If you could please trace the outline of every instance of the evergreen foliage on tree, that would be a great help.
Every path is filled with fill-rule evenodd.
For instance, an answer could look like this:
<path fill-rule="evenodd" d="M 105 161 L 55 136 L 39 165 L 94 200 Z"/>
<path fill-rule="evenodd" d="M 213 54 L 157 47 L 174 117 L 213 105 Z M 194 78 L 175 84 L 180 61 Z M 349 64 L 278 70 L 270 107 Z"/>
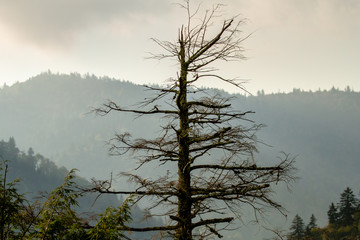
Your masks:
<path fill-rule="evenodd" d="M 328 217 L 329 225 L 321 229 L 316 226 L 316 219 L 312 216 L 309 223 L 306 228 L 305 235 L 305 239 L 328 239 L 335 240 L 339 239 L 354 240 L 360 238 L 360 211 L 358 207 L 359 200 L 355 196 L 352 191 L 348 186 L 343 192 L 340 197 L 340 202 L 336 205 L 332 202 L 327 213 Z"/>
<path fill-rule="evenodd" d="M 313 213 L 310 218 L 310 220 L 308 224 L 305 229 L 305 239 L 314 240 L 320 240 L 321 238 L 321 232 L 320 232 L 318 227 L 316 223 L 317 219 L 315 217 Z"/>
<path fill-rule="evenodd" d="M 47 199 L 44 203 L 40 203 L 40 215 L 36 222 L 36 227 L 37 231 L 31 235 L 37 239 L 48 239 L 52 240 L 59 239 L 85 239 L 86 233 L 82 226 L 81 220 L 74 208 L 78 205 L 77 200 L 80 194 L 75 191 L 74 186 L 74 170 L 71 170 L 66 177 L 63 184 L 52 191 Z"/>
<path fill-rule="evenodd" d="M 27 224 L 23 220 L 27 218 L 25 209 L 28 207 L 26 200 L 23 195 L 18 193 L 16 186 L 19 180 L 18 179 L 7 183 L 8 166 L 6 161 L 1 161 L 0 164 L 0 240 L 11 239 L 15 239 L 22 236 L 22 232 L 23 228 L 27 228 Z"/>
<path fill-rule="evenodd" d="M 350 225 L 353 223 L 354 219 L 354 214 L 357 209 L 358 203 L 358 201 L 355 196 L 352 190 L 348 187 L 347 187 L 341 195 L 340 197 L 340 201 L 338 205 L 339 213 L 339 220 L 341 225 Z"/>
<path fill-rule="evenodd" d="M 195 85 L 201 80 L 221 80 L 243 90 L 241 83 L 236 79 L 228 78 L 216 74 L 216 64 L 223 61 L 240 60 L 244 58 L 241 44 L 248 37 L 241 35 L 240 27 L 243 21 L 235 17 L 224 21 L 219 26 L 213 21 L 220 16 L 219 5 L 206 12 L 201 19 L 198 15 L 200 10 L 192 11 L 188 0 L 184 2 L 183 7 L 187 13 L 187 23 L 180 27 L 176 42 L 153 40 L 164 50 L 164 54 L 152 55 L 157 59 L 171 59 L 177 61 L 178 71 L 167 87 L 147 87 L 156 92 L 155 97 L 147 99 L 137 108 L 129 108 L 123 107 L 112 101 L 107 102 L 100 108 L 96 109 L 97 113 L 104 115 L 114 111 L 121 112 L 128 112 L 143 116 L 155 115 L 164 117 L 167 122 L 163 125 L 161 134 L 156 139 L 132 139 L 129 133 L 118 133 L 111 142 L 111 153 L 122 155 L 133 153 L 139 161 L 137 170 L 153 165 L 166 166 L 169 170 L 176 166 L 176 171 L 165 170 L 162 175 L 154 179 L 139 175 L 136 171 L 122 174 L 130 179 L 137 186 L 135 190 L 125 191 L 118 191 L 112 188 L 111 181 L 95 181 L 95 187 L 89 191 L 113 194 L 133 194 L 136 200 L 147 199 L 150 204 L 149 210 L 168 217 L 166 225 L 146 228 L 124 227 L 124 229 L 135 231 L 163 231 L 173 238 L 187 240 L 197 238 L 223 237 L 219 232 L 224 229 L 238 217 L 241 207 L 251 206 L 257 214 L 261 214 L 265 206 L 281 210 L 282 206 L 271 198 L 273 184 L 281 182 L 287 183 L 293 179 L 293 160 L 286 155 L 276 164 L 270 163 L 264 166 L 254 159 L 257 148 L 256 132 L 261 127 L 247 118 L 251 111 L 238 111 L 231 108 L 231 100 L 223 97 L 217 92 L 202 90 Z M 214 32 L 211 27 L 219 27 Z"/>
<path fill-rule="evenodd" d="M 62 185 L 52 190 L 50 194 L 46 196 L 44 201 L 40 200 L 32 203 L 28 201 L 25 194 L 20 194 L 18 188 L 19 179 L 9 180 L 9 171 L 17 169 L 9 167 L 12 162 L 6 160 L 9 156 L 13 157 L 15 161 L 22 161 L 22 164 L 31 164 L 36 160 L 32 149 L 27 156 L 17 148 L 15 142 L 15 138 L 10 138 L 9 142 L 0 141 L 0 183 L 0 240 L 21 239 L 38 240 L 42 239 L 55 240 L 93 240 L 97 239 L 108 240 L 113 240 L 128 239 L 125 234 L 125 230 L 118 227 L 132 221 L 130 208 L 133 202 L 130 197 L 119 207 L 108 207 L 105 212 L 92 220 L 83 217 L 74 210 L 78 205 L 78 199 L 83 193 L 77 187 L 75 181 L 75 170 L 71 170 L 66 176 Z M 88 225 L 91 220 L 94 226 Z M 33 168 L 29 167 L 30 172 Z"/>
<path fill-rule="evenodd" d="M 291 225 L 290 230 L 290 234 L 289 232 L 288 239 L 291 240 L 301 240 L 305 236 L 304 223 L 302 218 L 297 214 L 294 218 Z"/>
<path fill-rule="evenodd" d="M 114 240 L 127 238 L 124 232 L 123 225 L 131 222 L 132 218 L 131 217 L 131 211 L 130 206 L 133 202 L 132 198 L 127 198 L 121 207 L 117 208 L 112 207 L 108 207 L 104 212 L 104 213 L 99 215 L 98 221 L 94 227 L 90 229 L 89 233 L 90 237 L 90 240 Z"/>
<path fill-rule="evenodd" d="M 74 170 L 71 170 L 66 177 L 63 184 L 53 190 L 47 198 L 45 202 L 37 202 L 31 205 L 29 204 L 24 195 L 18 193 L 16 186 L 18 180 L 6 183 L 7 166 L 1 162 L 0 165 L 0 194 L 0 240 L 17 239 L 42 240 L 42 239 L 51 240 L 112 240 L 129 239 L 124 233 L 123 224 L 131 222 L 131 212 L 132 198 L 127 199 L 119 208 L 110 207 L 106 209 L 104 213 L 99 215 L 95 225 L 91 226 L 86 223 L 88 220 L 81 217 L 75 210 L 78 197 L 82 194 L 76 191 L 74 179 Z"/>
<path fill-rule="evenodd" d="M 330 204 L 329 209 L 327 213 L 328 217 L 328 220 L 329 224 L 337 224 L 339 219 L 338 209 L 337 208 L 334 204 L 335 203 L 331 203 L 331 206 Z"/>
<path fill-rule="evenodd" d="M 310 218 L 309 224 L 307 225 L 307 229 L 308 229 L 310 230 L 318 227 L 316 223 L 317 219 L 315 217 L 313 213 Z"/>

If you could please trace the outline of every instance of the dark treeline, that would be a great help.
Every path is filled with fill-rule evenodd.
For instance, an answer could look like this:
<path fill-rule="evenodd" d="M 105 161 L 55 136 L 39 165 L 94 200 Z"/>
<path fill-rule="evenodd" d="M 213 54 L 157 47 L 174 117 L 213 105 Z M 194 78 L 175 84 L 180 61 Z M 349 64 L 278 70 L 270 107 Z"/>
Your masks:
<path fill-rule="evenodd" d="M 21 178 L 21 183 L 19 186 L 19 190 L 23 193 L 32 194 L 38 194 L 39 191 L 50 191 L 56 186 L 61 185 L 68 171 L 65 167 L 59 167 L 53 162 L 39 154 L 35 154 L 32 148 L 30 147 L 27 152 L 20 151 L 16 145 L 14 137 L 10 137 L 8 141 L 0 141 L 0 160 L 3 161 L 8 160 L 8 172 L 7 176 L 9 181 L 12 181 L 17 178 Z"/>
<path fill-rule="evenodd" d="M 347 187 L 340 195 L 340 200 L 337 204 L 331 203 L 327 212 L 328 218 L 328 225 L 322 228 L 317 225 L 315 216 L 312 213 L 309 222 L 306 226 L 303 220 L 298 214 L 293 219 L 288 237 L 289 240 L 320 240 L 324 239 L 331 240 L 338 240 L 342 239 L 353 240 L 359 239 L 360 235 L 360 200 L 356 197 L 351 188 Z"/>
<path fill-rule="evenodd" d="M 15 140 L 12 136 L 7 142 L 3 140 L 0 143 L 0 161 L 7 161 L 8 168 L 7 173 L 7 181 L 13 181 L 19 179 L 18 189 L 20 193 L 24 193 L 28 200 L 34 201 L 39 198 L 40 195 L 48 193 L 58 186 L 62 184 L 66 175 L 70 172 L 64 167 L 59 167 L 54 163 L 40 154 L 35 154 L 33 149 L 30 147 L 27 152 L 20 151 L 16 144 Z M 101 212 L 109 205 L 115 206 L 121 204 L 122 199 L 118 199 L 114 196 L 108 196 L 99 199 L 93 207 L 93 205 L 96 195 L 88 195 L 86 199 L 82 198 L 79 199 L 82 212 L 83 211 L 90 211 Z M 77 184 L 83 186 L 89 186 L 90 182 L 79 176 L 76 179 Z"/>
<path fill-rule="evenodd" d="M 0 147 L 0 236 L 0 240 L 11 239 L 127 239 L 123 230 L 118 229 L 122 222 L 133 221 L 130 225 L 145 226 L 162 223 L 160 219 L 151 218 L 143 222 L 145 213 L 138 207 L 131 203 L 131 197 L 125 201 L 112 195 L 102 196 L 92 193 L 85 193 L 81 189 L 90 186 L 90 182 L 76 174 L 76 170 L 69 171 L 64 167 L 59 167 L 54 163 L 40 154 L 35 154 L 34 150 L 30 147 L 27 152 L 20 151 L 16 144 L 15 140 L 12 136 L 8 141 L 0 140 Z M 147 239 L 148 234 L 137 233 L 131 235 L 131 239 Z"/>

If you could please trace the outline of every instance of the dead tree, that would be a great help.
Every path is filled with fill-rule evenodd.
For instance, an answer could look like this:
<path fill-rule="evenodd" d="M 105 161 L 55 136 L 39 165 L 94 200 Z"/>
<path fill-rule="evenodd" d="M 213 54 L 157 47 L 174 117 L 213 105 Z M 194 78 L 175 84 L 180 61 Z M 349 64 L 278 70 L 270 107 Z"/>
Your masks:
<path fill-rule="evenodd" d="M 162 127 L 162 133 L 156 139 L 132 139 L 129 133 L 117 134 L 111 142 L 111 153 L 116 154 L 134 154 L 139 158 L 138 169 L 155 163 L 161 165 L 176 165 L 177 172 L 166 171 L 163 176 L 156 179 L 147 179 L 134 173 L 123 173 L 139 187 L 132 191 L 118 191 L 111 188 L 111 183 L 96 181 L 93 190 L 101 193 L 122 194 L 131 194 L 138 200 L 149 198 L 153 203 L 149 208 L 169 217 L 165 226 L 142 228 L 123 226 L 125 230 L 138 231 L 162 231 L 177 239 L 187 240 L 195 238 L 203 239 L 212 236 L 221 237 L 220 231 L 225 229 L 238 216 L 239 208 L 249 204 L 259 214 L 265 206 L 282 210 L 281 205 L 271 199 L 272 185 L 281 182 L 287 183 L 293 179 L 293 160 L 286 155 L 276 165 L 260 166 L 254 159 L 254 155 L 257 151 L 257 140 L 255 134 L 261 126 L 254 123 L 247 118 L 251 111 L 240 112 L 231 108 L 231 100 L 196 87 L 196 83 L 201 79 L 220 80 L 242 89 L 242 84 L 236 79 L 230 79 L 217 75 L 215 64 L 222 61 L 241 60 L 243 56 L 242 42 L 247 38 L 242 36 L 240 28 L 243 21 L 236 17 L 226 20 L 219 26 L 213 25 L 218 16 L 219 5 L 208 11 L 198 20 L 199 11 L 191 12 L 189 1 L 185 1 L 183 7 L 188 13 L 187 24 L 180 27 L 177 42 L 154 40 L 165 52 L 152 57 L 159 59 L 173 59 L 177 61 L 179 70 L 176 77 L 165 87 L 147 87 L 157 92 L 155 96 L 144 100 L 139 108 L 132 109 L 120 106 L 116 102 L 109 101 L 95 111 L 100 114 L 107 114 L 111 112 L 128 112 L 143 116 L 150 115 L 158 115 L 166 119 L 166 123 Z"/>

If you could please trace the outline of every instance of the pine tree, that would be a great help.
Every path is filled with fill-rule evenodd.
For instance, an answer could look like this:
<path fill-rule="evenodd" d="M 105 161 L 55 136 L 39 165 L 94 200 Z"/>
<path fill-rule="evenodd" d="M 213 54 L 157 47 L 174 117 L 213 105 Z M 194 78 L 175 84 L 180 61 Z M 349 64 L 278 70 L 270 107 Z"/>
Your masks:
<path fill-rule="evenodd" d="M 316 223 L 317 219 L 315 217 L 313 213 L 310 218 L 310 220 L 307 226 L 306 225 L 305 233 L 305 237 L 306 239 L 310 239 L 314 240 L 317 239 L 321 239 L 321 234 L 318 229 L 318 227 Z"/>
<path fill-rule="evenodd" d="M 357 205 L 358 201 L 355 196 L 352 190 L 348 187 L 347 187 L 341 195 L 339 205 L 338 203 L 339 213 L 339 220 L 341 225 L 346 225 L 344 226 L 350 225 L 353 223 L 354 219 L 353 220 L 353 215 L 357 209 Z"/>
<path fill-rule="evenodd" d="M 316 223 L 317 219 L 315 217 L 313 213 L 310 218 L 310 221 L 308 225 L 307 224 L 307 228 L 311 229 L 310 230 L 318 227 Z"/>
<path fill-rule="evenodd" d="M 288 239 L 291 240 L 301 240 L 304 236 L 304 226 L 303 219 L 297 214 L 294 218 L 292 222 L 292 224 L 290 228 L 291 232 L 290 231 Z"/>
<path fill-rule="evenodd" d="M 335 203 L 331 203 L 331 206 L 330 204 L 329 209 L 327 213 L 328 217 L 329 224 L 337 224 L 338 222 L 338 220 L 339 216 L 337 207 L 333 204 Z"/>

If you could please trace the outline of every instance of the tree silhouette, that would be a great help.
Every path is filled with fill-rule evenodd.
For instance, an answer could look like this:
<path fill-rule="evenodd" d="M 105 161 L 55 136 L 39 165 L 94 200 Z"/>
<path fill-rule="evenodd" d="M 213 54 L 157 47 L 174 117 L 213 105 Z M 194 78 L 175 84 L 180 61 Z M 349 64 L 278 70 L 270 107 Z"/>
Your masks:
<path fill-rule="evenodd" d="M 292 224 L 290 228 L 291 232 L 290 231 L 289 238 L 287 239 L 294 240 L 299 240 L 303 239 L 304 235 L 304 223 L 301 217 L 297 214 L 294 218 L 292 222 Z"/>
<path fill-rule="evenodd" d="M 335 203 L 331 203 L 331 206 L 330 204 L 329 209 L 327 213 L 328 217 L 329 224 L 337 224 L 339 219 L 339 215 L 337 207 L 333 204 Z"/>
<path fill-rule="evenodd" d="M 243 22 L 236 17 L 223 21 L 213 36 L 212 27 L 217 27 L 214 20 L 219 17 L 219 5 L 207 11 L 199 21 L 199 9 L 192 13 L 188 0 L 182 6 L 188 14 L 187 23 L 180 28 L 177 42 L 153 40 L 164 50 L 164 54 L 152 55 L 157 59 L 172 59 L 177 61 L 178 67 L 177 77 L 171 80 L 165 88 L 148 86 L 147 88 L 156 92 L 154 96 L 146 99 L 136 108 L 125 108 L 110 100 L 94 111 L 100 114 L 105 115 L 111 112 L 129 112 L 140 116 L 149 115 L 161 115 L 166 122 L 162 127 L 162 132 L 158 137 L 150 140 L 142 138 L 132 139 L 129 133 L 116 134 L 110 142 L 110 150 L 112 154 L 122 155 L 132 153 L 138 158 L 138 169 L 144 168 L 154 163 L 170 167 L 176 164 L 177 172 L 166 171 L 156 179 L 150 179 L 135 173 L 122 173 L 138 186 L 134 191 L 118 191 L 112 188 L 111 181 L 94 181 L 95 185 L 90 191 L 113 194 L 132 194 L 137 202 L 145 198 L 153 204 L 148 208 L 159 215 L 168 216 L 165 226 L 141 228 L 123 226 L 123 229 L 134 231 L 160 231 L 177 239 L 192 239 L 197 236 L 201 239 L 214 235 L 221 238 L 220 231 L 224 229 L 239 215 L 239 209 L 246 205 L 252 206 L 256 214 L 261 213 L 267 206 L 282 210 L 282 206 L 271 198 L 272 185 L 281 182 L 287 183 L 293 179 L 293 160 L 286 155 L 275 165 L 260 166 L 254 159 L 254 155 L 257 151 L 257 141 L 255 133 L 261 126 L 248 119 L 249 111 L 242 112 L 231 109 L 231 100 L 223 97 L 215 91 L 198 89 L 195 84 L 202 79 L 223 81 L 243 90 L 240 80 L 227 78 L 216 74 L 214 64 L 218 62 L 244 59 L 241 43 L 249 36 L 242 36 L 240 27 Z"/>
<path fill-rule="evenodd" d="M 313 213 L 310 218 L 309 224 L 307 225 L 307 229 L 308 229 L 310 230 L 318 227 L 316 223 L 317 219 L 315 217 Z"/>
<path fill-rule="evenodd" d="M 340 201 L 338 205 L 339 213 L 339 220 L 342 225 L 350 225 L 354 222 L 353 215 L 356 210 L 358 201 L 355 196 L 352 190 L 348 187 L 343 191 L 343 192 L 340 197 Z"/>
<path fill-rule="evenodd" d="M 314 240 L 317 239 L 321 239 L 321 234 L 316 223 L 317 219 L 315 217 L 313 213 L 310 218 L 310 220 L 308 224 L 305 229 L 305 238 L 308 239 Z"/>

